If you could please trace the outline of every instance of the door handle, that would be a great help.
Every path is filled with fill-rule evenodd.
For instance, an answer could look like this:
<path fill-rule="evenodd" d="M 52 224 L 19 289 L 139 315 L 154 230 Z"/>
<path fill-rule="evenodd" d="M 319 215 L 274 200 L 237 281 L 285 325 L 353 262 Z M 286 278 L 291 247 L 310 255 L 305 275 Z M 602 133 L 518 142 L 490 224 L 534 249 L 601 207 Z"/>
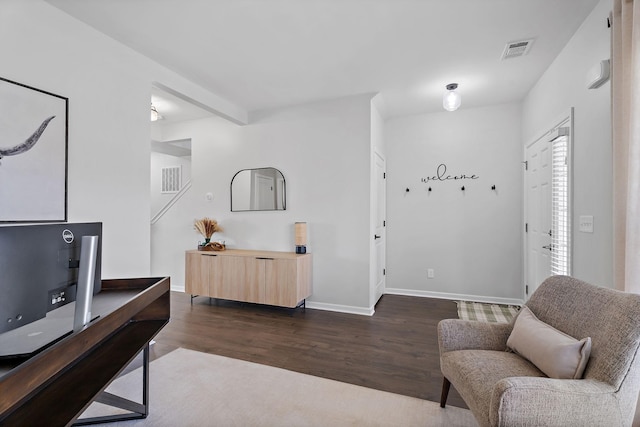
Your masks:
<path fill-rule="evenodd" d="M 548 245 L 546 246 L 542 246 L 543 249 L 549 249 L 550 251 L 554 250 L 552 249 L 552 245 Z"/>
<path fill-rule="evenodd" d="M 378 239 L 382 237 L 376 234 L 375 236 L 374 234 L 374 239 Z"/>

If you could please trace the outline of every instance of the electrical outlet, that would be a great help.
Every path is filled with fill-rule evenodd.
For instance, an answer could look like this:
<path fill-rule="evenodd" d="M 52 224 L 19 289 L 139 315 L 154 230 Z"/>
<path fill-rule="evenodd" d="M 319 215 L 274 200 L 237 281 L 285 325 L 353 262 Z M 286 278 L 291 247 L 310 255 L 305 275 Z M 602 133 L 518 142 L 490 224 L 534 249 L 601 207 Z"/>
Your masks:
<path fill-rule="evenodd" d="M 427 278 L 432 279 L 436 276 L 435 275 L 434 269 L 430 268 L 427 271 Z"/>

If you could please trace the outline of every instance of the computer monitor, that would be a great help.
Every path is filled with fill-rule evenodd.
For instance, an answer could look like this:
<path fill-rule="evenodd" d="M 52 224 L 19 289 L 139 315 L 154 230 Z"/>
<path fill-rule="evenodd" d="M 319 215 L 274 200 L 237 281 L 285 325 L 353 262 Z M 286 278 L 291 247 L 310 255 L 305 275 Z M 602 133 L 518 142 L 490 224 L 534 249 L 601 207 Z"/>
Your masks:
<path fill-rule="evenodd" d="M 18 328 L 45 317 L 48 312 L 75 300 L 80 262 L 82 236 L 98 236 L 96 265 L 93 271 L 94 277 L 93 295 L 101 291 L 102 223 L 77 223 L 0 226 L 0 334 Z"/>

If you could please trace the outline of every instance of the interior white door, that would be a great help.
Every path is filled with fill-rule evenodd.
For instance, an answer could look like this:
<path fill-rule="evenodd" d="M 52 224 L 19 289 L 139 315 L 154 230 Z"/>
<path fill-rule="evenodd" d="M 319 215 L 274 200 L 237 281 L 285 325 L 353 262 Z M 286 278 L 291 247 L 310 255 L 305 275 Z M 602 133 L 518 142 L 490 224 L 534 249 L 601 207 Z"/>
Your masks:
<path fill-rule="evenodd" d="M 551 144 L 544 137 L 528 147 L 526 151 L 527 156 L 525 201 L 527 230 L 526 237 L 526 285 L 528 289 L 527 297 L 532 294 L 542 281 L 551 275 L 551 263 L 550 259 L 551 253 L 551 185 L 552 173 Z"/>
<path fill-rule="evenodd" d="M 276 206 L 276 198 L 274 184 L 274 179 L 271 177 L 259 174 L 255 174 L 255 178 L 254 195 L 253 199 L 255 202 L 252 207 L 261 210 L 273 210 Z"/>
<path fill-rule="evenodd" d="M 374 155 L 375 169 L 375 201 L 374 205 L 376 210 L 375 215 L 375 232 L 374 236 L 375 254 L 375 276 L 374 305 L 383 294 L 385 290 L 386 240 L 386 187 L 385 183 L 386 173 L 386 167 L 385 160 L 377 151 Z"/>

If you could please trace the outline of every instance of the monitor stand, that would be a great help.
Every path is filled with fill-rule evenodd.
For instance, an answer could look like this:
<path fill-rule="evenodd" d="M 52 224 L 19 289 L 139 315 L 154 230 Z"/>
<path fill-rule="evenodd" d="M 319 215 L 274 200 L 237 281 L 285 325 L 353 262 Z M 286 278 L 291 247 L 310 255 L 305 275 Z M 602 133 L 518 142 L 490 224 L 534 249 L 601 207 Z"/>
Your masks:
<path fill-rule="evenodd" d="M 94 283 L 94 279 L 97 262 L 98 236 L 82 236 L 81 245 L 81 250 L 75 306 L 73 330 L 78 331 L 91 321 L 91 311 Z"/>

